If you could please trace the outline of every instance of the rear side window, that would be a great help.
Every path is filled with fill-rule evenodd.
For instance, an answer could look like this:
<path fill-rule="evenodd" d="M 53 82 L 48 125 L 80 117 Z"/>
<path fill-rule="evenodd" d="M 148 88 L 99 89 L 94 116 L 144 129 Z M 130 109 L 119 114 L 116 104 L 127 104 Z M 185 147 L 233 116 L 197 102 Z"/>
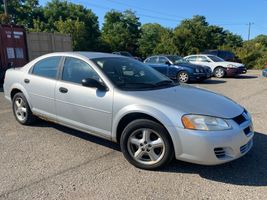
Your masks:
<path fill-rule="evenodd" d="M 191 60 L 192 62 L 196 61 L 197 57 L 198 56 L 189 56 L 191 57 L 187 57 L 186 60 L 190 62 Z"/>
<path fill-rule="evenodd" d="M 69 82 L 80 84 L 81 84 L 82 80 L 83 79 L 88 78 L 92 78 L 98 80 L 101 78 L 98 75 L 90 65 L 85 62 L 81 60 L 76 58 L 66 57 L 64 64 L 62 78 L 62 80 Z"/>
<path fill-rule="evenodd" d="M 145 62 L 146 63 L 157 63 L 157 57 L 152 57 L 148 58 Z"/>
<path fill-rule="evenodd" d="M 198 62 L 209 62 L 209 60 L 204 56 L 198 56 L 197 59 Z"/>
<path fill-rule="evenodd" d="M 56 79 L 58 68 L 61 57 L 57 56 L 54 57 L 46 58 L 42 60 L 35 64 L 33 70 L 32 69 L 32 74 L 47 78 Z"/>

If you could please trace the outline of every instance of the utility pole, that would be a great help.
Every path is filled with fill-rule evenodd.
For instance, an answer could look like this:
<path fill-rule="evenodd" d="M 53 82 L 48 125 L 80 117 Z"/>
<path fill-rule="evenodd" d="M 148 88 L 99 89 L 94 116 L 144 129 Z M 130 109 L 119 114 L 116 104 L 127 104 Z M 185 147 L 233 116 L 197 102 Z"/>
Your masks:
<path fill-rule="evenodd" d="M 248 24 L 248 40 L 250 40 L 251 29 L 251 25 L 255 24 L 250 22 Z"/>
<path fill-rule="evenodd" d="M 7 7 L 7 0 L 3 0 L 4 8 L 4 12 L 6 16 L 8 14 Z"/>

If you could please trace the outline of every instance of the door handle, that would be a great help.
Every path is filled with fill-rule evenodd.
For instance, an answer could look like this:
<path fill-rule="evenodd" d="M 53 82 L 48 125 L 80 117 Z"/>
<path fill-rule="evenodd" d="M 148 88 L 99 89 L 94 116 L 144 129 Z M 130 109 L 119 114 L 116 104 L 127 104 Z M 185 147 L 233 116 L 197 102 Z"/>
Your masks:
<path fill-rule="evenodd" d="M 28 79 L 24 79 L 24 81 L 26 84 L 30 83 L 30 80 Z"/>
<path fill-rule="evenodd" d="M 63 87 L 60 87 L 59 90 L 61 93 L 67 93 L 68 91 L 68 89 Z"/>

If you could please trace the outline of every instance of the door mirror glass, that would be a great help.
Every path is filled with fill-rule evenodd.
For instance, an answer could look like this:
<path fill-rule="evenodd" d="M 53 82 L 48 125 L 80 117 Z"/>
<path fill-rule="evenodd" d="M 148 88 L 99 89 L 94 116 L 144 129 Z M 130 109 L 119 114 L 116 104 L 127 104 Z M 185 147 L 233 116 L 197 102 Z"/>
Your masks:
<path fill-rule="evenodd" d="M 108 91 L 108 88 L 104 85 L 105 84 L 95 79 L 89 78 L 84 78 L 86 79 L 82 79 L 82 85 L 86 87 L 96 88 L 102 91 Z"/>

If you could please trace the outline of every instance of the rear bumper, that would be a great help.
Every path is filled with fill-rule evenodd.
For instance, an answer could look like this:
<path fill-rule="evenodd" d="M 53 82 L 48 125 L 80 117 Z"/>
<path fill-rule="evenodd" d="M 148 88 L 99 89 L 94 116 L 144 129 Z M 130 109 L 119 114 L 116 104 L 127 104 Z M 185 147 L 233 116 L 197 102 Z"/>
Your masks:
<path fill-rule="evenodd" d="M 237 68 L 226 68 L 226 75 L 228 76 L 232 76 L 240 74 L 245 74 L 247 71 L 248 70 L 244 67 L 241 67 Z"/>

